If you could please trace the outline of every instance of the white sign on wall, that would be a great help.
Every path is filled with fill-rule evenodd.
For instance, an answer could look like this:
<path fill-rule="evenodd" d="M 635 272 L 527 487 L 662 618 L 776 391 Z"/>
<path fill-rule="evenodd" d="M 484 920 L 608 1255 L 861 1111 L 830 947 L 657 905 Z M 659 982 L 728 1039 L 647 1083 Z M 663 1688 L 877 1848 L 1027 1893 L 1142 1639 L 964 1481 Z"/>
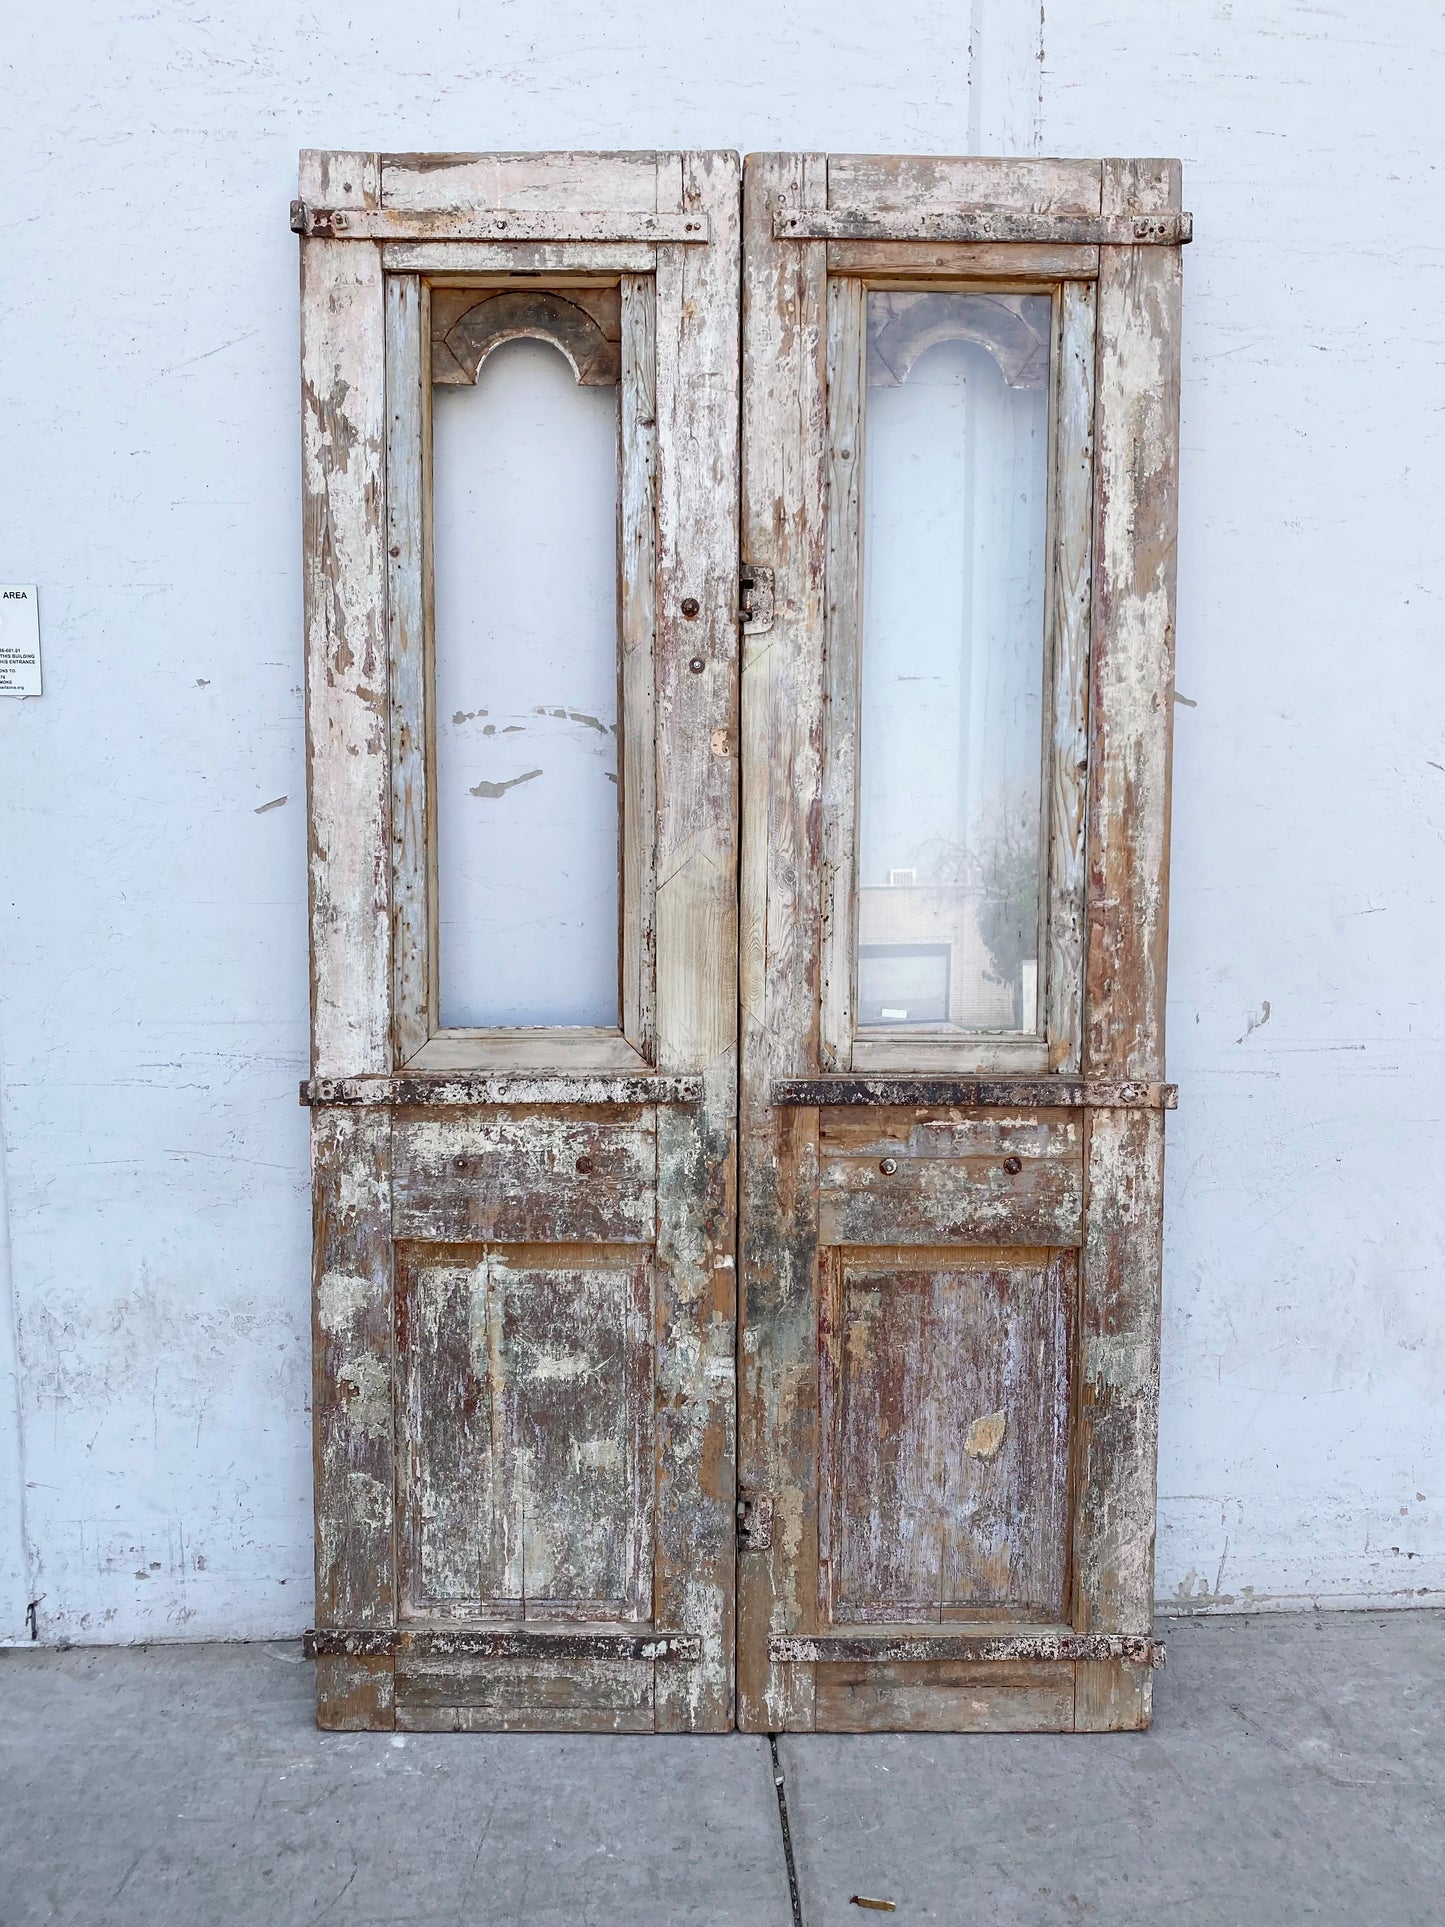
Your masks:
<path fill-rule="evenodd" d="M 42 690 L 37 587 L 33 585 L 0 585 L 0 696 L 41 696 Z"/>

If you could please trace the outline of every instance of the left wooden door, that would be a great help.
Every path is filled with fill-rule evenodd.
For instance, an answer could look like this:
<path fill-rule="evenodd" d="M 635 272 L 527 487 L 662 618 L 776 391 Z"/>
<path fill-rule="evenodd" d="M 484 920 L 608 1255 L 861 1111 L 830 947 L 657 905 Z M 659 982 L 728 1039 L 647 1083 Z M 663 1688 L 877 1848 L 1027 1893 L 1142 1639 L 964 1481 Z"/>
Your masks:
<path fill-rule="evenodd" d="M 672 1731 L 725 1729 L 733 1713 L 739 168 L 733 153 L 404 156 L 307 152 L 291 220 L 301 236 L 304 514 L 312 990 L 314 1293 L 317 1721 L 338 1728 Z M 522 479 L 507 464 L 510 433 L 552 411 L 555 463 Z M 569 453 L 574 390 L 587 398 L 575 461 Z"/>

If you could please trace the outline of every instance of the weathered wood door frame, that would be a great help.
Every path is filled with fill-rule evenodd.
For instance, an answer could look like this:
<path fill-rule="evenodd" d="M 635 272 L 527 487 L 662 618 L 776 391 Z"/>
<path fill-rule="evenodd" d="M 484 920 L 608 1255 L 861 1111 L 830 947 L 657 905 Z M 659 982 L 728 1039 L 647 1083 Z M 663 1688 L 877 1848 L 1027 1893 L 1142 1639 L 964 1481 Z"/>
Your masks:
<path fill-rule="evenodd" d="M 788 154 L 749 157 L 744 176 L 743 544 L 746 561 L 774 572 L 774 622 L 743 649 L 740 1491 L 771 1520 L 766 1544 L 745 1545 L 739 1562 L 739 1725 L 755 1730 L 889 1727 L 1099 1729 L 1147 1724 L 1150 1701 L 1161 1218 L 1167 858 L 1171 726 L 1180 244 L 1189 237 L 1176 162 L 1009 161 Z M 1047 696 L 1046 975 L 1038 1037 L 874 1040 L 853 1022 L 861 377 L 865 289 L 1051 293 L 1055 318 Z M 890 1278 L 1005 1303 L 1022 1281 L 1048 1300 L 1067 1371 L 1057 1383 L 1059 1457 L 1051 1496 L 1056 1613 L 940 1610 L 932 1626 L 881 1606 L 841 1609 L 835 1595 L 841 1295 L 853 1276 L 888 1316 Z M 854 1509 L 882 1504 L 864 1484 Z"/>
<path fill-rule="evenodd" d="M 311 888 L 314 1324 L 317 1718 L 328 1727 L 656 1730 L 725 1729 L 733 1714 L 736 995 L 736 815 L 739 173 L 735 154 L 424 156 L 307 152 L 291 219 L 302 238 L 303 465 Z M 436 808 L 431 768 L 428 428 L 432 379 L 456 379 L 455 336 L 434 343 L 430 302 L 552 289 L 553 312 L 510 313 L 503 334 L 542 333 L 575 363 L 565 293 L 578 283 L 620 291 L 621 928 L 617 1030 L 443 1030 L 437 1001 Z M 531 1599 L 518 1543 L 539 1504 L 577 1572 L 595 1520 L 568 1520 L 567 1438 L 543 1436 L 552 1347 L 586 1344 L 592 1318 L 603 1319 L 587 1373 L 616 1422 L 603 1445 L 622 1468 L 605 1588 Z M 539 1443 L 556 1491 L 527 1483 Z M 462 317 L 473 379 L 486 346 Z"/>
<path fill-rule="evenodd" d="M 719 154 L 416 156 L 308 152 L 292 222 L 302 237 L 303 451 L 311 889 L 313 1162 L 318 1718 L 328 1726 L 695 1730 L 880 1726 L 1108 1729 L 1149 1719 L 1163 1110 L 1163 1030 L 1177 430 L 1179 246 L 1188 236 L 1176 163 L 937 160 L 781 155 Z M 1050 292 L 1055 305 L 1046 1014 L 1036 1039 L 913 1051 L 858 1034 L 851 1006 L 858 514 L 838 457 L 856 425 L 862 291 L 871 285 Z M 434 808 L 428 784 L 428 290 L 560 287 L 611 279 L 623 298 L 623 740 L 622 1019 L 616 1033 L 446 1033 L 436 1018 Z M 1012 1266 L 1051 1281 L 1067 1358 L 1066 1609 L 1058 1619 L 896 1626 L 838 1620 L 825 1574 L 831 1336 L 847 1266 Z M 535 1277 L 627 1276 L 652 1392 L 632 1436 L 641 1476 L 632 1597 L 606 1624 L 432 1609 L 409 1587 L 406 1315 L 429 1253 L 503 1298 Z M 600 1149 L 617 1181 L 606 1198 L 583 1182 Z M 914 1164 L 920 1134 L 958 1155 Z M 875 1127 L 889 1147 L 890 1187 L 878 1187 Z M 739 609 L 739 561 L 757 596 Z"/>

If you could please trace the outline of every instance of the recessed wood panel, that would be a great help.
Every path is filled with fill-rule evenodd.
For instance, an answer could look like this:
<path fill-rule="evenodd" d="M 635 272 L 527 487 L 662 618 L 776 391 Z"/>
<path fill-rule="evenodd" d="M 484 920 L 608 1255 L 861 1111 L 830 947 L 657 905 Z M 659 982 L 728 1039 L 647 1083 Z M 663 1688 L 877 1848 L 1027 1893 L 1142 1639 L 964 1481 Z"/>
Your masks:
<path fill-rule="evenodd" d="M 655 1235 L 655 1117 L 641 1109 L 612 1122 L 540 1110 L 483 1113 L 459 1111 L 397 1122 L 394 1132 L 393 1226 L 397 1237 L 434 1241 L 650 1242 Z"/>
<path fill-rule="evenodd" d="M 594 1731 L 651 1732 L 654 1722 L 654 1667 L 652 1661 L 549 1659 L 485 1662 L 435 1658 L 402 1660 L 398 1664 L 396 1725 L 403 1731 Z"/>
<path fill-rule="evenodd" d="M 1082 1124 L 1071 1116 L 1010 1113 L 958 1115 L 863 1109 L 819 1113 L 819 1206 L 821 1239 L 827 1244 L 868 1245 L 958 1242 L 1074 1246 L 1081 1242 L 1083 1215 Z"/>
<path fill-rule="evenodd" d="M 404 1248 L 399 1266 L 398 1347 L 403 1382 L 402 1555 L 407 1609 L 413 1614 L 537 1619 L 646 1620 L 650 1610 L 652 1493 L 651 1255 L 633 1250 L 514 1246 L 503 1248 Z"/>
<path fill-rule="evenodd" d="M 1005 1248 L 958 1251 L 831 1252 L 826 1256 L 822 1314 L 820 1558 L 822 1606 L 833 1623 L 925 1622 L 1003 1612 L 1013 1619 L 1052 1619 L 1062 1613 L 1067 1564 L 1069 1364 L 1076 1263 L 1072 1252 Z"/>
<path fill-rule="evenodd" d="M 883 1731 L 989 1732 L 1072 1730 L 1075 1716 L 1074 1668 L 1064 1664 L 972 1665 L 965 1663 L 827 1664 L 816 1667 L 815 1730 L 836 1732 Z"/>

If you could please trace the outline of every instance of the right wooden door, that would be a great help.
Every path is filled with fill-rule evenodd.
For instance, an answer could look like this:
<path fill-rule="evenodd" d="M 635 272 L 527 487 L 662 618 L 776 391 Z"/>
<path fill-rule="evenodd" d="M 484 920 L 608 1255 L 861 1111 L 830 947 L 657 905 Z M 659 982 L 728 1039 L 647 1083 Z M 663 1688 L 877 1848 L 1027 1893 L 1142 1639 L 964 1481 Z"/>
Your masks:
<path fill-rule="evenodd" d="M 775 155 L 750 157 L 744 174 L 743 451 L 743 625 L 740 1197 L 738 1723 L 749 1730 L 1096 1730 L 1147 1725 L 1150 1701 L 1162 1167 L 1167 866 L 1182 215 L 1177 164 Z"/>

